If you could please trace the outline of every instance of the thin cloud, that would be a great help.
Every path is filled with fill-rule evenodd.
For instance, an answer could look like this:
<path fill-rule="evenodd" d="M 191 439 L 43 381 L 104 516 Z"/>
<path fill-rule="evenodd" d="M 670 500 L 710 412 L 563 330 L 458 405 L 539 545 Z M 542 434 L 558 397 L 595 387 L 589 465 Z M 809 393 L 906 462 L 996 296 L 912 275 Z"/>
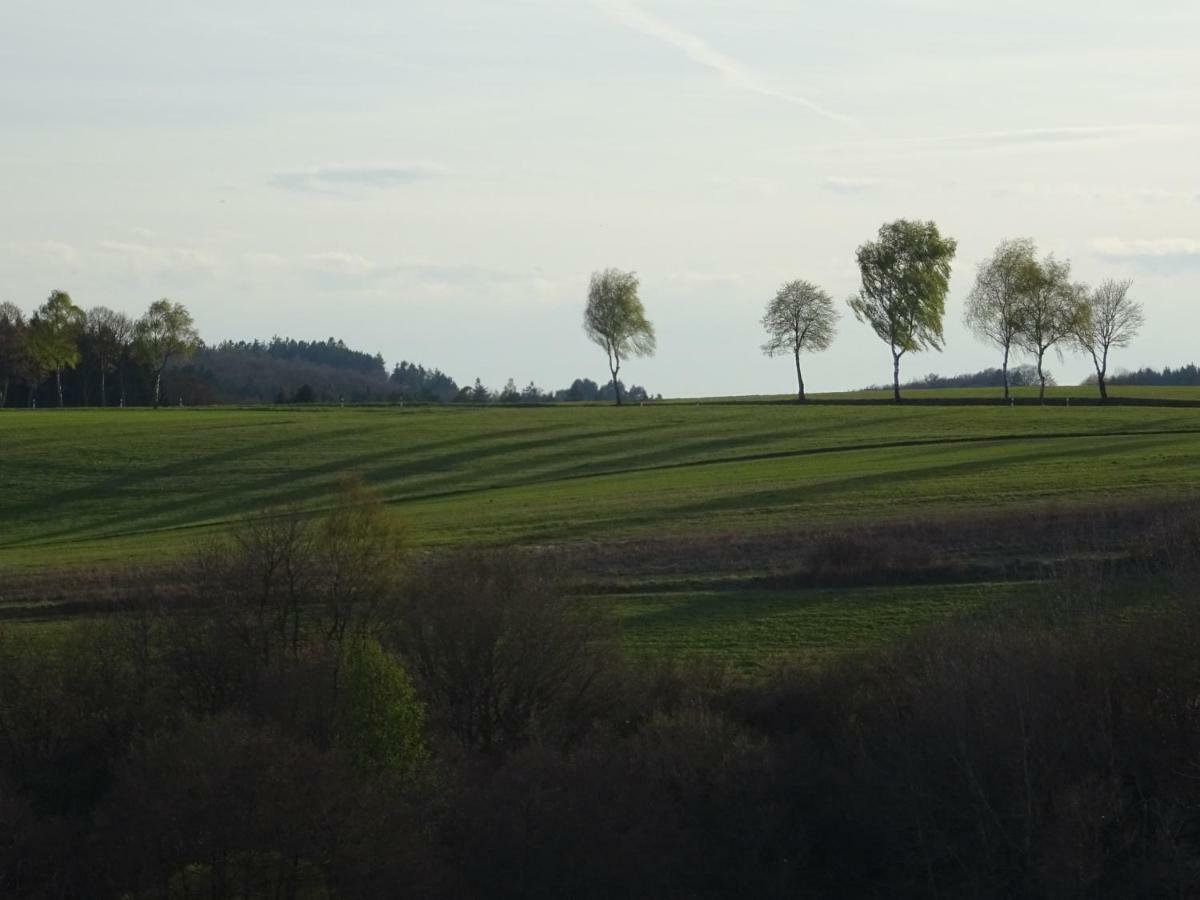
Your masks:
<path fill-rule="evenodd" d="M 12 242 L 5 245 L 5 250 L 22 259 L 29 261 L 48 262 L 55 265 L 64 266 L 73 266 L 78 263 L 80 256 L 79 252 L 71 245 L 56 241 L 34 241 Z"/>
<path fill-rule="evenodd" d="M 447 169 L 438 165 L 426 163 L 384 163 L 380 164 L 333 164 L 277 173 L 271 177 L 271 183 L 275 186 L 293 190 L 322 193 L 329 193 L 357 189 L 390 189 L 445 175 Z"/>
<path fill-rule="evenodd" d="M 991 154 L 1077 148 L 1085 145 L 1159 139 L 1192 134 L 1192 126 L 1177 124 L 1110 124 L 1106 125 L 1015 129 L 908 137 L 873 138 L 806 148 L 807 155 L 817 159 L 837 158 L 842 159 L 851 154 L 864 154 L 872 158 L 884 152 L 890 160 L 902 155 L 925 155 L 936 152 L 952 154 L 972 153 Z"/>
<path fill-rule="evenodd" d="M 145 272 L 186 272 L 197 273 L 210 271 L 216 268 L 217 262 L 210 254 L 202 250 L 186 247 L 155 245 L 133 242 L 106 240 L 96 245 L 101 255 L 133 270 Z"/>
<path fill-rule="evenodd" d="M 880 187 L 883 183 L 880 179 L 861 177 L 826 176 L 822 181 L 822 187 L 826 190 L 839 195 L 854 195 L 872 191 Z"/>
<path fill-rule="evenodd" d="M 1129 263 L 1143 268 L 1167 270 L 1200 266 L 1200 240 L 1187 238 L 1126 239 L 1106 237 L 1093 239 L 1090 245 L 1097 256 L 1112 261 Z"/>
<path fill-rule="evenodd" d="M 413 261 L 381 261 L 347 250 L 330 250 L 309 254 L 299 259 L 300 268 L 325 287 L 362 289 L 385 285 L 394 286 L 398 284 L 427 291 L 452 291 L 532 284 L 536 289 L 543 290 L 548 280 L 538 275 L 494 269 L 466 264 L 444 264 Z"/>
<path fill-rule="evenodd" d="M 1113 140 L 1146 132 L 1153 126 L 1137 125 L 1106 125 L 1092 126 L 1002 130 L 914 139 L 912 143 L 961 145 L 973 149 L 1002 149 L 1016 147 L 1059 145 L 1071 145 Z"/>
<path fill-rule="evenodd" d="M 781 100 L 800 106 L 822 117 L 845 124 L 861 127 L 855 118 L 829 109 L 806 97 L 776 89 L 749 67 L 717 50 L 700 37 L 680 29 L 646 12 L 629 0 L 594 0 L 596 6 L 617 22 L 638 32 L 680 50 L 691 60 L 714 71 L 731 84 L 756 94 Z"/>

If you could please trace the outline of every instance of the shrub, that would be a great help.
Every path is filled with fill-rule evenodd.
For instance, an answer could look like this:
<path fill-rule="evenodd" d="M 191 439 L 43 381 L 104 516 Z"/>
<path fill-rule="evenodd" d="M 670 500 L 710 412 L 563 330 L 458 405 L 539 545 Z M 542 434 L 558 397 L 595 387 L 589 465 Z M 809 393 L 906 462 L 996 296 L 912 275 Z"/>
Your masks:
<path fill-rule="evenodd" d="M 568 741 L 590 727 L 592 719 L 613 702 L 603 678 L 613 651 L 611 623 L 587 605 L 567 597 L 552 566 L 517 552 L 472 550 L 430 562 L 413 574 L 407 585 L 393 637 L 428 704 L 432 719 L 465 747 L 491 754 L 521 745 L 536 736 Z"/>
<path fill-rule="evenodd" d="M 366 640 L 346 652 L 339 681 L 339 706 L 336 725 L 336 743 L 347 750 L 361 767 L 378 767 L 399 775 L 408 774 L 427 757 L 423 736 L 424 710 L 404 669 L 398 660 L 373 640 Z"/>

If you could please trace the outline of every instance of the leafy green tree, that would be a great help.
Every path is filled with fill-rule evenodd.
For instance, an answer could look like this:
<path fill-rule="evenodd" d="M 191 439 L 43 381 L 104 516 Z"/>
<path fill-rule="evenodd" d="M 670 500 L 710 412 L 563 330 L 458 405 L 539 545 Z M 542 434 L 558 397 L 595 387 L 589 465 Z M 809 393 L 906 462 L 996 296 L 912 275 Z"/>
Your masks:
<path fill-rule="evenodd" d="M 154 373 L 154 408 L 160 405 L 161 375 L 172 358 L 188 358 L 199 346 L 200 341 L 191 316 L 184 305 L 164 298 L 152 304 L 145 315 L 135 325 L 135 337 L 138 354 Z"/>
<path fill-rule="evenodd" d="M 1128 296 L 1132 281 L 1106 280 L 1086 297 L 1086 314 L 1076 317 L 1075 341 L 1092 359 L 1097 375 L 1097 383 L 1101 399 L 1107 399 L 1107 368 L 1110 349 L 1126 347 L 1139 332 L 1145 321 L 1142 304 Z"/>
<path fill-rule="evenodd" d="M 1088 314 L 1086 301 L 1087 287 L 1070 282 L 1070 262 L 1056 260 L 1051 254 L 1028 270 L 1021 284 L 1021 307 L 1019 315 L 1023 324 L 1016 340 L 1024 350 L 1035 357 L 1039 380 L 1039 401 L 1044 401 L 1046 382 L 1046 375 L 1043 364 L 1046 353 L 1053 348 L 1061 359 L 1061 347 L 1085 327 Z"/>
<path fill-rule="evenodd" d="M 73 303 L 68 293 L 55 289 L 31 320 L 29 346 L 39 377 L 49 372 L 55 372 L 58 403 L 60 408 L 64 405 L 62 377 L 63 370 L 77 365 L 80 359 L 79 342 L 85 323 L 85 313 Z"/>
<path fill-rule="evenodd" d="M 1003 350 L 1002 364 L 1004 399 L 1010 399 L 1009 361 L 1012 350 L 1018 345 L 1024 324 L 1025 301 L 1028 287 L 1035 274 L 1037 265 L 1035 245 L 1028 239 L 1002 241 L 991 257 L 979 265 L 975 283 L 967 299 L 964 322 L 977 338 L 999 346 Z"/>
<path fill-rule="evenodd" d="M 589 338 L 606 351 L 618 406 L 622 404 L 622 396 L 618 379 L 622 361 L 630 356 L 652 356 L 656 348 L 656 337 L 652 323 L 646 317 L 644 307 L 638 295 L 639 282 L 635 273 L 609 268 L 592 274 L 584 317 L 584 330 Z"/>
<path fill-rule="evenodd" d="M 115 311 L 103 306 L 96 306 L 87 311 L 85 332 L 89 340 L 91 351 L 96 360 L 101 380 L 101 406 L 107 406 L 107 374 L 119 366 L 132 345 L 134 334 L 134 323 L 123 313 Z M 124 393 L 122 388 L 122 403 L 124 400 Z"/>
<path fill-rule="evenodd" d="M 798 402 L 805 403 L 806 397 L 800 362 L 800 352 L 827 350 L 835 337 L 838 315 L 830 295 L 808 281 L 796 280 L 783 285 L 769 304 L 761 322 L 769 337 L 762 349 L 766 355 L 772 357 L 787 354 L 793 354 L 798 384 Z"/>
<path fill-rule="evenodd" d="M 861 291 L 848 302 L 857 319 L 870 325 L 877 335 L 889 345 L 893 359 L 894 401 L 900 402 L 899 362 L 905 353 L 942 348 L 944 311 L 952 264 L 957 246 L 955 239 L 941 236 L 934 222 L 898 220 L 881 226 L 877 240 L 860 245 L 856 254 L 862 280 Z"/>
<path fill-rule="evenodd" d="M 373 639 L 367 639 L 348 648 L 343 661 L 339 687 L 342 694 L 336 722 L 336 742 L 350 752 L 358 765 L 364 768 L 381 768 L 400 775 L 407 774 L 427 756 L 423 737 L 424 709 L 404 668 L 398 659 Z"/>
<path fill-rule="evenodd" d="M 28 346 L 28 328 L 22 312 L 15 304 L 8 302 L 0 303 L 0 408 L 5 407 L 11 382 L 23 376 Z"/>

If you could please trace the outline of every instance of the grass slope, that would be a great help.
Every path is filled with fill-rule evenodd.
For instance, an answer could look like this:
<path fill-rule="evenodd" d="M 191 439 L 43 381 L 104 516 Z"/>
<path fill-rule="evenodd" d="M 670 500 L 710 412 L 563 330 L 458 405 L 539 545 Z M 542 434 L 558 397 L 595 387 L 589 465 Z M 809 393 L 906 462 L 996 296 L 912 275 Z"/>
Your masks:
<path fill-rule="evenodd" d="M 540 542 L 675 532 L 749 530 L 790 524 L 886 516 L 890 513 L 1094 499 L 1149 493 L 1176 495 L 1200 490 L 1200 409 L 1016 407 L 817 407 L 678 404 L 618 409 L 598 406 L 519 409 L 268 409 L 44 411 L 0 414 L 0 569 L 134 561 L 167 557 L 237 517 L 288 503 L 316 510 L 329 503 L 339 477 L 355 473 L 376 486 L 421 543 Z"/>

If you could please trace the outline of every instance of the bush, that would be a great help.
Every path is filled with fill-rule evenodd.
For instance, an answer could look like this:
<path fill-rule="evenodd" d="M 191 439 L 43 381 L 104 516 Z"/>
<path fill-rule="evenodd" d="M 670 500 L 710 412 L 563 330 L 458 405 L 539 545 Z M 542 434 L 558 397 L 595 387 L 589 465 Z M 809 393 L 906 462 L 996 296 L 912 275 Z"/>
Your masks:
<path fill-rule="evenodd" d="M 360 767 L 379 768 L 401 776 L 409 773 L 427 758 L 423 735 L 424 710 L 402 664 L 373 640 L 367 640 L 353 647 L 346 653 L 339 682 L 341 695 L 336 726 L 336 743 L 347 750 Z"/>
<path fill-rule="evenodd" d="M 465 747 L 487 753 L 503 752 L 539 736 L 554 741 L 569 741 L 590 727 L 592 719 L 614 702 L 604 678 L 613 653 L 612 624 L 583 603 L 567 598 L 551 565 L 515 551 L 466 551 L 430 562 L 413 574 L 406 587 L 393 638 L 427 702 L 432 720 Z"/>

